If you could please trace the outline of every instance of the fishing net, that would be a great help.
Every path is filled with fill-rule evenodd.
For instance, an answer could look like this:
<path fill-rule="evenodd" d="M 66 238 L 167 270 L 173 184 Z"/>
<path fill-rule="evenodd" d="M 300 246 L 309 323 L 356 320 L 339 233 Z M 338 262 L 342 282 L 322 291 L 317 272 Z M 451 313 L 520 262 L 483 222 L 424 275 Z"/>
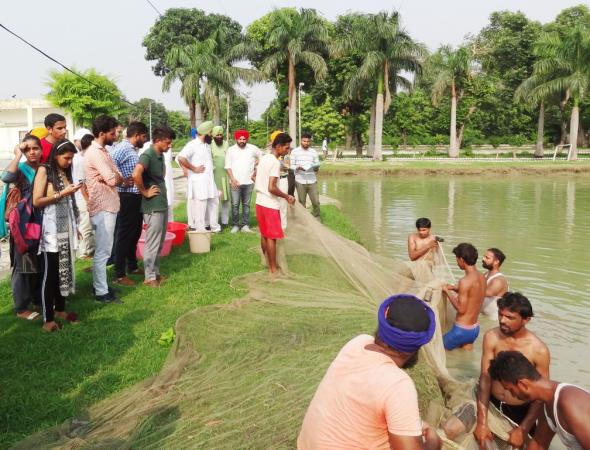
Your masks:
<path fill-rule="evenodd" d="M 411 293 L 428 300 L 438 315 L 435 339 L 421 350 L 419 364 L 409 371 L 418 388 L 422 417 L 435 426 L 467 398 L 466 384 L 455 382 L 447 370 L 441 335 L 447 319 L 447 306 L 441 295 L 441 283 L 453 279 L 440 253 L 413 264 L 373 255 L 360 245 L 342 237 L 323 226 L 298 204 L 289 209 L 287 237 L 279 246 L 279 263 L 284 274 L 274 277 L 262 271 L 232 281 L 245 291 L 244 297 L 230 304 L 201 307 L 180 317 L 176 324 L 177 339 L 163 368 L 157 376 L 101 402 L 60 426 L 34 435 L 17 445 L 17 449 L 178 449 L 295 448 L 297 435 L 308 405 L 328 366 L 345 343 L 355 336 L 376 330 L 376 308 L 383 299 L 395 293 Z M 473 447 L 473 439 L 467 434 L 459 444 L 446 441 L 449 448 Z"/>

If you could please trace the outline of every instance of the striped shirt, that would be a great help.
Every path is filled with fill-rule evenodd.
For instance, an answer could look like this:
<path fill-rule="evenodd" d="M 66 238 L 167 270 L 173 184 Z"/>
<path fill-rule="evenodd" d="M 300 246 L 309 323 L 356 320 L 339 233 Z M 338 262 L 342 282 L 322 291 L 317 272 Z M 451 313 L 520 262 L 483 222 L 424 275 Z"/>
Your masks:
<path fill-rule="evenodd" d="M 110 154 L 113 160 L 124 179 L 130 178 L 139 159 L 137 149 L 126 139 L 111 147 Z M 117 189 L 119 193 L 129 193 L 140 194 L 138 188 L 134 185 L 130 187 L 118 186 Z"/>
<path fill-rule="evenodd" d="M 86 185 L 88 190 L 89 198 L 87 204 L 87 209 L 91 217 L 102 211 L 114 213 L 118 213 L 120 206 L 119 197 L 116 189 L 117 175 L 120 174 L 112 159 L 106 149 L 98 144 L 96 139 L 87 150 L 84 156 L 84 160 L 86 171 Z"/>
<path fill-rule="evenodd" d="M 291 151 L 290 160 L 290 168 L 295 171 L 295 182 L 302 184 L 312 184 L 317 182 L 316 174 L 314 169 L 319 168 L 320 163 L 318 154 L 313 148 L 309 148 L 305 151 L 302 147 L 298 147 Z M 300 167 L 303 168 L 303 171 L 296 169 Z"/>

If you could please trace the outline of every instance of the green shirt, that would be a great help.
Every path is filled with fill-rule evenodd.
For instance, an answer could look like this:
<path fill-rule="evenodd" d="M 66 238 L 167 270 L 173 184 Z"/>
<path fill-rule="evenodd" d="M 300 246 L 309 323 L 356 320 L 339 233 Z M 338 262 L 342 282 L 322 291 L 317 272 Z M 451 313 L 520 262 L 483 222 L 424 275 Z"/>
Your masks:
<path fill-rule="evenodd" d="M 229 191 L 228 187 L 229 185 L 227 173 L 225 167 L 225 157 L 228 147 L 228 143 L 224 140 L 221 146 L 218 146 L 214 141 L 210 144 L 212 153 L 214 172 L 214 178 L 217 189 L 222 192 L 221 201 L 229 200 Z"/>
<path fill-rule="evenodd" d="M 139 158 L 138 163 L 144 167 L 143 178 L 144 187 L 147 189 L 156 184 L 160 189 L 160 193 L 150 199 L 142 196 L 142 212 L 148 214 L 153 212 L 164 211 L 168 210 L 167 194 L 164 176 L 165 174 L 165 168 L 163 156 L 157 153 L 151 145 Z"/>

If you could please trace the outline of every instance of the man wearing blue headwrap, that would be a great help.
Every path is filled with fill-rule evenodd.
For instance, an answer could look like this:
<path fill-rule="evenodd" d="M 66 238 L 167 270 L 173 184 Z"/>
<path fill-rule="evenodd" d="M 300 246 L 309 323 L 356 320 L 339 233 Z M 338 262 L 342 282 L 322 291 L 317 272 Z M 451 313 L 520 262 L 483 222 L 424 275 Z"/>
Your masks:
<path fill-rule="evenodd" d="M 419 415 L 417 394 L 413 381 L 403 369 L 416 363 L 418 350 L 432 339 L 436 326 L 434 313 L 427 304 L 412 295 L 400 294 L 387 298 L 380 307 L 378 314 L 378 327 L 375 337 L 363 334 L 354 338 L 343 347 L 326 372 L 308 408 L 297 443 L 299 450 L 334 448 L 409 449 L 413 450 L 424 449 L 432 450 L 441 448 L 442 442 L 434 430 L 422 422 Z"/>

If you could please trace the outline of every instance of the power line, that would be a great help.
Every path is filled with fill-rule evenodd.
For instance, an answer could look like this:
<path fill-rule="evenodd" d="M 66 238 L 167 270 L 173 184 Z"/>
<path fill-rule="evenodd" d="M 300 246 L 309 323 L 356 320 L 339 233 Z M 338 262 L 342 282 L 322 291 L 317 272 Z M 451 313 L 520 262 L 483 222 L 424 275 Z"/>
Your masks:
<path fill-rule="evenodd" d="M 158 15 L 162 16 L 161 12 L 160 12 L 150 0 L 146 0 L 149 5 L 155 10 Z"/>
<path fill-rule="evenodd" d="M 19 35 L 8 28 L 4 25 L 0 23 L 0 27 L 20 40 L 41 54 L 67 71 L 106 93 L 115 96 L 112 92 L 76 72 L 34 45 Z M 124 98 L 117 96 L 121 101 L 130 105 L 134 106 L 134 104 Z"/>

